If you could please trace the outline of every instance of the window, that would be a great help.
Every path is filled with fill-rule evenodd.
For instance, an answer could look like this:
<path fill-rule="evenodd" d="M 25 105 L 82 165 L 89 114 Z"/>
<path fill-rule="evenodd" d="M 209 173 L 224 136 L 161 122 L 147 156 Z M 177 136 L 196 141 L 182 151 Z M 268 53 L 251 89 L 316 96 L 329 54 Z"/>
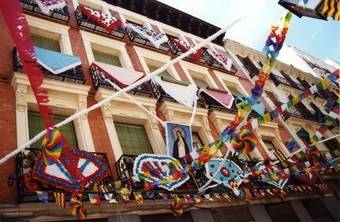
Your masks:
<path fill-rule="evenodd" d="M 33 112 L 28 112 L 29 133 L 30 139 L 34 137 L 37 134 L 44 130 L 44 128 L 42 120 L 39 113 Z M 68 142 L 68 145 L 73 148 L 78 148 L 76 136 L 74 129 L 73 123 L 72 122 L 67 124 L 60 128 L 59 129 Z M 58 123 L 59 122 L 60 122 L 67 118 L 64 116 L 54 115 L 54 122 Z M 41 139 L 30 146 L 32 148 L 40 149 L 41 147 L 42 139 Z"/>
<path fill-rule="evenodd" d="M 95 60 L 96 61 L 112 65 L 120 67 L 122 67 L 122 65 L 120 61 L 119 57 L 112 54 L 109 54 L 97 51 L 93 51 L 93 53 Z"/>
<path fill-rule="evenodd" d="M 135 125 L 120 123 L 115 123 L 115 126 L 123 154 L 130 155 L 138 155 L 144 153 L 153 153 L 153 151 L 146 133 L 144 126 L 139 125 Z"/>
<path fill-rule="evenodd" d="M 170 79 L 174 79 L 174 77 L 172 77 L 172 75 L 166 70 L 159 74 L 160 77 L 164 77 Z M 159 67 L 151 65 L 148 64 L 149 71 L 152 72 L 153 72 L 159 68 Z"/>
<path fill-rule="evenodd" d="M 54 51 L 60 52 L 60 46 L 59 41 L 48 38 L 42 36 L 36 35 L 32 35 L 32 40 L 34 45 L 38 47 Z"/>
<path fill-rule="evenodd" d="M 265 207 L 267 211 L 273 222 L 288 222 L 286 221 L 293 222 L 300 222 L 296 214 L 289 204 L 290 203 L 278 203 L 276 204 L 269 204 L 265 205 Z"/>
<path fill-rule="evenodd" d="M 192 134 L 193 150 L 197 150 L 199 148 L 203 146 L 203 144 L 198 134 L 199 133 L 193 132 Z"/>
<path fill-rule="evenodd" d="M 277 158 L 275 154 L 275 151 L 276 149 L 273 143 L 271 142 L 273 141 L 267 140 L 263 140 L 264 143 L 268 151 L 269 156 L 271 159 L 272 160 L 277 160 Z"/>
<path fill-rule="evenodd" d="M 204 87 L 209 86 L 209 84 L 203 79 L 198 78 L 194 77 L 192 77 L 193 80 L 197 86 L 201 88 Z"/>
<path fill-rule="evenodd" d="M 332 222 L 334 221 L 331 216 L 329 212 L 322 202 L 321 199 L 317 198 L 313 199 L 308 199 L 302 200 L 302 202 L 304 206 L 310 215 L 313 219 L 314 222 Z"/>
<path fill-rule="evenodd" d="M 232 86 L 227 86 L 230 92 L 235 96 L 243 97 L 243 95 L 239 90 Z"/>

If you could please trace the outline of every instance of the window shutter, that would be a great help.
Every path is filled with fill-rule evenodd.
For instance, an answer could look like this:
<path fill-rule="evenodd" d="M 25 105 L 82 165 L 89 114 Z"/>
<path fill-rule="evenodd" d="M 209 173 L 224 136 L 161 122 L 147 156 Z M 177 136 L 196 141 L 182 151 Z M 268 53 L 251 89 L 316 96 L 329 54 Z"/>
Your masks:
<path fill-rule="evenodd" d="M 29 131 L 29 135 L 31 139 L 32 138 L 37 134 L 44 130 L 43 122 L 42 121 L 39 113 L 33 112 L 28 112 Z M 67 140 L 69 146 L 74 148 L 78 148 L 77 141 L 74 129 L 73 123 L 68 123 L 59 129 L 63 135 Z M 39 149 L 41 148 L 42 139 L 41 139 L 29 147 Z M 59 122 L 63 121 L 66 117 L 62 116 L 55 115 L 54 118 L 54 122 Z"/>
<path fill-rule="evenodd" d="M 123 154 L 130 155 L 138 155 L 144 153 L 153 153 L 149 140 L 144 127 L 143 126 L 126 124 L 122 123 L 115 123 L 115 126 L 119 140 L 123 153 Z"/>
<path fill-rule="evenodd" d="M 104 53 L 97 51 L 93 51 L 93 53 L 95 60 L 96 61 L 104 63 L 109 64 L 120 67 L 122 67 L 119 57 L 111 54 Z"/>
<path fill-rule="evenodd" d="M 59 41 L 58 41 L 51 39 L 47 38 L 37 35 L 32 35 L 32 40 L 35 46 L 46 49 L 54 51 L 59 52 L 61 51 Z"/>

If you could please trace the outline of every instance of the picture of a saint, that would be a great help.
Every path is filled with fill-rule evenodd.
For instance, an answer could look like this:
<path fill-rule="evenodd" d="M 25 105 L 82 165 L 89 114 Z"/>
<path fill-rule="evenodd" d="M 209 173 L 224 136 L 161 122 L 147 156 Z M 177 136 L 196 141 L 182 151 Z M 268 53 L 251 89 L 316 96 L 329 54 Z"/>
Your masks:
<path fill-rule="evenodd" d="M 169 155 L 175 158 L 181 158 L 188 154 L 192 151 L 192 142 L 191 127 L 186 125 L 174 123 L 167 123 L 166 131 L 167 145 L 168 155 Z"/>

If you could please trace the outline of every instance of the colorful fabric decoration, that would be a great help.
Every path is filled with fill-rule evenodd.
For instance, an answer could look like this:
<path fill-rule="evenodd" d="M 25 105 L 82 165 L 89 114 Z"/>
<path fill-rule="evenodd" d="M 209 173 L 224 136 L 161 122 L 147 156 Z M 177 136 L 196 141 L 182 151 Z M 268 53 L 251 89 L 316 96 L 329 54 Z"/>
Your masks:
<path fill-rule="evenodd" d="M 133 195 L 134 193 L 134 197 L 137 204 L 143 204 L 144 202 L 144 200 L 142 194 L 139 192 L 134 192 Z"/>
<path fill-rule="evenodd" d="M 67 4 L 65 0 L 33 0 L 35 1 L 42 12 L 43 13 L 47 15 L 50 15 L 54 10 L 63 9 Z"/>
<path fill-rule="evenodd" d="M 65 194 L 61 192 L 54 192 L 54 196 L 57 207 L 58 205 L 61 208 L 65 208 Z"/>
<path fill-rule="evenodd" d="M 292 140 L 286 142 L 285 145 L 289 152 L 292 152 L 290 153 L 294 152 L 299 149 L 299 147 L 297 143 L 294 139 L 290 139 Z"/>
<path fill-rule="evenodd" d="M 82 202 L 82 194 L 72 194 L 70 199 L 69 206 L 70 211 L 72 215 L 76 217 L 80 220 L 84 220 L 86 217 L 86 209 L 83 203 Z"/>
<path fill-rule="evenodd" d="M 183 204 L 181 199 L 176 195 L 173 199 L 171 203 L 171 209 L 174 216 L 181 216 L 183 213 Z"/>
<path fill-rule="evenodd" d="M 196 85 L 194 84 L 186 85 L 182 85 L 167 81 L 161 80 L 163 79 L 157 76 L 152 80 L 157 84 L 170 96 L 178 102 L 189 108 L 192 108 L 195 103 L 196 100 L 197 102 L 197 93 L 198 89 Z"/>
<path fill-rule="evenodd" d="M 289 174 L 287 173 L 278 166 L 274 164 L 273 165 L 270 161 L 266 160 L 267 161 L 257 163 L 252 170 L 253 174 L 253 176 L 259 176 L 260 181 L 270 184 L 281 189 L 282 189 L 287 182 L 288 182 Z"/>
<path fill-rule="evenodd" d="M 331 17 L 335 20 L 338 21 L 340 20 L 340 4 L 339 0 L 324 0 L 322 5 L 319 7 L 318 12 L 326 18 Z"/>
<path fill-rule="evenodd" d="M 20 60 L 23 64 L 23 70 L 27 75 L 34 95 L 37 101 L 39 110 L 44 124 L 45 128 L 51 127 L 53 124 L 52 115 L 52 111 L 48 104 L 48 98 L 47 91 L 42 89 L 41 85 L 43 81 L 43 73 L 38 63 L 37 62 L 37 58 L 31 38 L 31 35 L 27 21 L 22 11 L 22 8 L 18 0 L 13 0 L 11 1 L 0 1 L 0 9 L 7 25 L 9 31 L 16 47 Z"/>
<path fill-rule="evenodd" d="M 113 80 L 118 83 L 119 86 L 124 87 L 128 86 L 132 84 L 144 76 L 144 73 L 132 70 L 127 69 L 112 65 L 104 63 L 99 62 L 95 61 L 97 62 L 93 62 L 91 66 L 93 66 L 103 72 L 104 74 L 103 78 L 108 78 Z"/>
<path fill-rule="evenodd" d="M 102 161 L 92 154 L 85 151 L 77 150 L 63 150 L 63 151 L 59 159 L 49 165 L 46 165 L 41 153 L 38 154 L 36 162 L 33 169 L 33 177 L 37 179 L 46 184 L 71 192 L 81 192 L 89 186 L 90 182 L 94 182 L 107 176 L 108 176 L 109 172 L 107 167 Z"/>
<path fill-rule="evenodd" d="M 98 193 L 89 193 L 88 195 L 90 203 L 94 205 L 100 205 L 100 197 Z"/>
<path fill-rule="evenodd" d="M 249 154 L 255 147 L 257 143 L 257 140 L 255 135 L 251 127 L 252 126 L 248 124 L 244 126 L 236 133 L 233 133 L 230 139 L 230 142 L 235 151 L 236 152 L 240 154 Z"/>
<path fill-rule="evenodd" d="M 224 67 L 224 69 L 228 70 L 229 71 L 231 70 L 232 62 L 233 61 L 229 58 L 228 58 L 226 54 L 218 53 L 209 49 L 205 50 L 218 62 Z"/>
<path fill-rule="evenodd" d="M 223 106 L 228 109 L 229 109 L 232 107 L 234 100 L 234 98 L 232 94 L 228 92 L 218 91 L 220 90 L 211 89 L 210 87 L 206 87 L 204 88 L 200 88 L 200 89 L 199 93 L 203 92 Z"/>
<path fill-rule="evenodd" d="M 46 165 L 50 165 L 54 163 L 58 160 L 59 160 L 62 150 L 63 147 L 65 147 L 66 143 L 61 133 L 58 129 L 54 128 L 49 128 L 47 134 L 43 137 L 42 142 L 42 150 L 44 161 Z"/>
<path fill-rule="evenodd" d="M 43 67 L 50 72 L 56 75 L 57 75 L 66 71 L 74 68 L 81 65 L 81 61 L 79 57 L 66 54 L 46 49 L 37 47 L 34 47 L 37 58 L 37 62 Z"/>
<path fill-rule="evenodd" d="M 135 160 L 133 170 L 134 175 L 138 176 L 141 181 L 152 184 L 152 186 L 162 188 L 171 191 L 185 183 L 190 178 L 185 168 L 181 165 L 179 161 L 172 157 L 152 154 L 140 154 Z"/>
<path fill-rule="evenodd" d="M 104 184 L 100 185 L 100 189 L 103 194 L 104 194 L 104 198 L 108 201 L 109 201 L 110 204 L 114 204 L 118 203 L 116 199 L 114 198 L 114 194 L 109 192 L 108 188 L 104 185 L 102 185 Z"/>
<path fill-rule="evenodd" d="M 239 185 L 243 182 L 244 174 L 243 170 L 235 163 L 232 161 L 227 159 L 224 163 L 224 164 L 220 171 L 218 173 L 217 171 L 221 164 L 223 160 L 224 159 L 220 159 L 214 158 L 210 160 L 205 164 L 206 176 L 208 179 L 212 178 L 213 181 L 219 184 L 222 184 L 229 188 L 238 196 L 240 193 L 238 189 Z"/>
<path fill-rule="evenodd" d="M 172 38 L 170 41 L 175 47 L 184 53 L 188 51 L 192 48 L 194 47 L 194 45 L 189 43 L 187 43 L 178 39 Z M 199 61 L 201 58 L 203 54 L 203 49 L 198 49 L 198 50 L 190 55 L 190 59 L 191 58 L 196 61 Z"/>
<path fill-rule="evenodd" d="M 127 29 L 137 33 L 139 35 L 143 38 L 144 38 L 150 41 L 152 45 L 156 48 L 159 48 L 161 44 L 162 44 L 168 41 L 168 39 L 166 35 L 160 32 L 157 32 L 149 28 L 129 23 L 126 26 Z"/>
<path fill-rule="evenodd" d="M 128 202 L 130 199 L 130 195 L 131 191 L 126 187 L 123 188 L 122 187 L 119 191 L 119 193 L 120 197 L 124 200 L 122 201 Z"/>
<path fill-rule="evenodd" d="M 89 8 L 84 6 L 80 6 L 80 8 L 81 12 L 93 21 L 105 29 L 110 33 L 119 26 L 123 25 L 122 24 L 122 21 L 119 19 L 113 16 L 109 10 L 106 12 L 101 12 L 95 9 Z"/>
<path fill-rule="evenodd" d="M 37 198 L 41 201 L 45 203 L 48 203 L 48 192 L 44 191 L 39 191 L 37 190 L 36 192 Z"/>

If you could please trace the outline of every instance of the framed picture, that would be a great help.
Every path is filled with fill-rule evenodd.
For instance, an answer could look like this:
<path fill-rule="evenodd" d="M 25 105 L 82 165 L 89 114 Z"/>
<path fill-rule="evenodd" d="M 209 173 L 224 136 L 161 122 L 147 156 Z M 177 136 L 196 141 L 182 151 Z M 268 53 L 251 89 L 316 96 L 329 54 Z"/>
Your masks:
<path fill-rule="evenodd" d="M 175 123 L 171 122 L 167 122 L 166 125 L 166 137 L 167 153 L 168 155 L 178 159 L 183 157 L 188 154 L 193 150 L 192 145 L 192 135 L 191 126 L 183 124 Z"/>

